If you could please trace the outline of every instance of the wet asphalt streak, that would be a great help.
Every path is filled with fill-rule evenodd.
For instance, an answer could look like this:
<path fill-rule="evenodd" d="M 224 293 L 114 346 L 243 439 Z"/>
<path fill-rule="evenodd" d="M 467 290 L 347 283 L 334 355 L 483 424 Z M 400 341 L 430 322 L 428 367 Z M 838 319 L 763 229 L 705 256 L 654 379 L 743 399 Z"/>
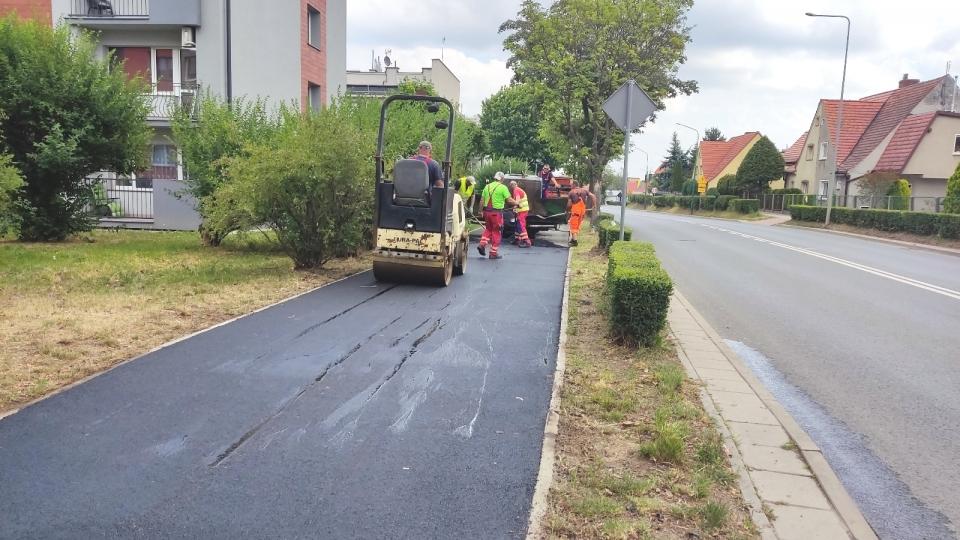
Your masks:
<path fill-rule="evenodd" d="M 376 284 L 369 271 L 154 352 L 0 421 L 0 538 L 235 538 L 239 537 L 330 538 L 523 538 L 537 472 L 555 364 L 567 250 L 549 244 L 565 235 L 553 233 L 538 238 L 539 247 L 528 251 L 507 247 L 503 261 L 481 260 L 474 249 L 465 275 L 444 288 Z"/>
<path fill-rule="evenodd" d="M 627 219 L 637 239 L 654 242 L 658 255 L 678 287 L 814 439 L 875 530 L 884 539 L 954 539 L 960 519 L 960 431 L 960 369 L 960 297 L 948 291 L 960 291 L 960 257 L 811 230 L 659 214 L 628 210 Z M 885 277 L 877 273 L 893 273 L 900 278 Z"/>

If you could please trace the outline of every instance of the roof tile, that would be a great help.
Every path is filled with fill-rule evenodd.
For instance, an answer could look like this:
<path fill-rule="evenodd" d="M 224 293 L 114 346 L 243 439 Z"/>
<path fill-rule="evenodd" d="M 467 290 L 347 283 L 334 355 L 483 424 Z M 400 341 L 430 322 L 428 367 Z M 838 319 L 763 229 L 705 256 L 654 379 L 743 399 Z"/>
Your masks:
<path fill-rule="evenodd" d="M 758 136 L 760 132 L 748 132 L 725 141 L 701 141 L 700 146 L 701 163 L 703 174 L 709 181 L 713 181 L 723 170 L 754 138 Z"/>
<path fill-rule="evenodd" d="M 901 122 L 890 142 L 885 149 L 875 168 L 876 171 L 899 173 L 903 171 L 933 120 L 937 115 L 937 111 L 923 114 L 910 116 Z"/>
<path fill-rule="evenodd" d="M 784 160 L 786 164 L 794 164 L 799 160 L 806 142 L 808 132 L 805 132 L 793 143 L 794 144 L 782 153 Z"/>
<path fill-rule="evenodd" d="M 844 163 L 847 158 L 884 104 L 883 102 L 843 100 L 843 121 L 838 152 L 838 163 Z M 837 116 L 840 100 L 822 100 L 824 117 L 827 123 L 828 134 L 831 145 L 835 143 Z"/>

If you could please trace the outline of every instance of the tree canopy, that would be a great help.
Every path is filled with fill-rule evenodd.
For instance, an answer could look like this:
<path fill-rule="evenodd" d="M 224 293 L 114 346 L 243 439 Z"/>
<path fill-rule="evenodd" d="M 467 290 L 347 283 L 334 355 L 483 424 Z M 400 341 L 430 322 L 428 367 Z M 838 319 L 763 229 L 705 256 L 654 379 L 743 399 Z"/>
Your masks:
<path fill-rule="evenodd" d="M 635 79 L 661 110 L 665 99 L 682 94 L 689 95 L 697 90 L 696 82 L 678 78 L 678 68 L 685 60 L 684 51 L 690 37 L 685 15 L 692 5 L 692 0 L 557 0 L 545 9 L 536 0 L 525 0 L 516 18 L 503 23 L 499 30 L 505 34 L 504 47 L 511 55 L 507 65 L 514 70 L 516 81 L 534 85 L 543 99 L 541 132 L 572 173 L 594 186 L 601 180 L 603 170 L 609 161 L 622 155 L 623 135 L 602 109 L 603 102 L 621 85 L 629 79 Z"/>
<path fill-rule="evenodd" d="M 736 175 L 737 187 L 746 191 L 752 196 L 757 196 L 769 189 L 770 182 L 782 178 L 784 173 L 784 161 L 782 155 L 771 140 L 764 135 L 748 152 L 738 170 Z"/>
<path fill-rule="evenodd" d="M 66 25 L 54 29 L 33 21 L 22 21 L 10 15 L 0 20 L 0 108 L 5 114 L 0 141 L 0 154 L 10 154 L 26 184 L 17 193 L 14 204 L 19 222 L 19 237 L 23 240 L 62 240 L 74 233 L 91 229 L 93 221 L 87 210 L 93 182 L 86 178 L 103 169 L 126 175 L 141 170 L 145 164 L 149 129 L 145 121 L 148 107 L 140 81 L 129 81 L 121 70 L 110 70 L 109 59 L 97 60 L 95 42 L 84 32 L 74 36 Z"/>
<path fill-rule="evenodd" d="M 511 156 L 524 160 L 532 170 L 538 170 L 543 163 L 548 163 L 555 169 L 563 165 L 551 154 L 549 143 L 540 136 L 541 112 L 541 100 L 537 97 L 535 85 L 522 83 L 505 87 L 483 102 L 480 122 L 489 144 L 489 149 L 494 155 Z"/>
<path fill-rule="evenodd" d="M 960 214 L 960 165 L 959 163 L 953 175 L 949 179 L 947 183 L 946 198 L 944 202 L 944 211 L 948 213 L 953 213 Z"/>
<path fill-rule="evenodd" d="M 704 141 L 726 141 L 726 137 L 722 133 L 718 127 L 709 127 L 704 132 Z"/>

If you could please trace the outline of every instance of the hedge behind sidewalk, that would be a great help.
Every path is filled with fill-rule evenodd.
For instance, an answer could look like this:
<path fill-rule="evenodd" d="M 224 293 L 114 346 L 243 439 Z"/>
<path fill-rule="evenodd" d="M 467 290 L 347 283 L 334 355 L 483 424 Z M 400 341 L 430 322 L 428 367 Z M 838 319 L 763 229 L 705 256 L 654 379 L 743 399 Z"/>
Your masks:
<path fill-rule="evenodd" d="M 619 240 L 620 225 L 612 220 L 603 220 L 598 226 L 598 242 L 600 247 L 608 251 L 612 243 Z M 630 241 L 632 237 L 632 229 L 629 227 L 624 227 L 624 241 Z"/>
<path fill-rule="evenodd" d="M 659 335 L 665 326 L 672 288 L 672 282 L 669 276 L 661 267 L 652 244 L 615 241 L 610 248 L 606 281 L 606 293 L 609 306 L 611 330 L 615 338 L 645 346 L 656 344 Z"/>
<path fill-rule="evenodd" d="M 931 213 L 874 209 L 855 209 L 840 207 L 834 207 L 831 213 L 831 222 L 891 232 L 903 232 L 929 236 L 936 235 L 942 238 L 956 239 L 960 237 L 960 214 Z M 794 205 L 790 207 L 791 218 L 798 221 L 819 222 L 825 221 L 826 207 Z"/>

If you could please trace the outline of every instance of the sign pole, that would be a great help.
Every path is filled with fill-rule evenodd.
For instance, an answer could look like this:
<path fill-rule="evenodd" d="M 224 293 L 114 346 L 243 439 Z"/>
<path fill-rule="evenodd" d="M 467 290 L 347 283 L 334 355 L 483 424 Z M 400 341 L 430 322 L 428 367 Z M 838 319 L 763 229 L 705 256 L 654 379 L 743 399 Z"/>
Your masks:
<path fill-rule="evenodd" d="M 628 168 L 630 145 L 630 137 L 631 129 L 625 129 L 624 155 L 623 172 L 621 198 L 621 208 L 620 223 L 619 240 L 623 241 L 625 232 L 625 212 L 627 201 Z M 625 125 L 629 125 L 632 115 L 632 96 L 629 91 L 626 98 Z M 636 83 L 631 79 L 627 84 L 632 86 Z"/>

